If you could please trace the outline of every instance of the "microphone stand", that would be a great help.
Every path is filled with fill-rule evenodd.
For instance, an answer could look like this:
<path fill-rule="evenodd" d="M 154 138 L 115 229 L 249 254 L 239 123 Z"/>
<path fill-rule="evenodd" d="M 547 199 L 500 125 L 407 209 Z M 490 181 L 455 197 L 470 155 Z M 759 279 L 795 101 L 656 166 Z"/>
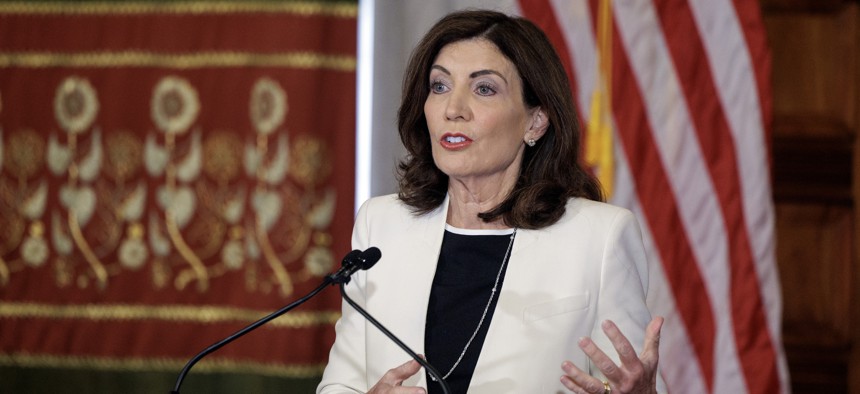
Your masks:
<path fill-rule="evenodd" d="M 170 394 L 179 394 L 181 385 L 185 377 L 196 363 L 204 357 L 259 327 L 297 307 L 316 295 L 330 285 L 339 284 L 342 297 L 356 310 L 420 364 L 427 369 L 428 373 L 440 383 L 445 394 L 450 394 L 450 389 L 436 369 L 419 356 L 361 307 L 354 302 L 345 292 L 345 284 L 349 283 L 351 275 L 358 270 L 366 270 L 373 266 L 381 257 L 379 250 L 374 246 L 365 251 L 354 250 L 346 255 L 342 263 L 343 267 L 337 272 L 326 276 L 319 286 L 303 297 L 249 325 L 224 339 L 219 341 L 205 349 L 188 361 L 180 373 L 174 387 Z"/>
<path fill-rule="evenodd" d="M 305 296 L 274 312 L 258 320 L 224 339 L 219 341 L 205 349 L 190 360 L 186 364 L 180 373 L 171 394 L 179 394 L 180 387 L 185 377 L 192 367 L 202 358 L 228 344 L 249 332 L 284 314 L 305 302 L 317 294 L 328 286 L 335 283 L 330 274 L 325 278 L 321 285 L 320 285 Z"/>
<path fill-rule="evenodd" d="M 341 282 L 339 285 L 341 294 L 344 299 L 350 305 L 403 350 L 411 356 L 415 360 L 421 364 L 435 380 L 439 382 L 445 394 L 451 394 L 450 388 L 439 372 L 425 360 L 419 356 L 404 343 L 380 323 L 366 311 L 349 297 L 345 291 L 345 283 Z"/>

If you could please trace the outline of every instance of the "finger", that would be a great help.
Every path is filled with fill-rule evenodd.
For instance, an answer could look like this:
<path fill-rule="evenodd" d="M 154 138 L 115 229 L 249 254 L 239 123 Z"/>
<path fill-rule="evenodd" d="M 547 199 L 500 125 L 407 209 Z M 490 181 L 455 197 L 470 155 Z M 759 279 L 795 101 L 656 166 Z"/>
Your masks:
<path fill-rule="evenodd" d="M 409 360 L 403 364 L 387 371 L 382 377 L 381 381 L 394 386 L 400 386 L 405 380 L 414 375 L 420 370 L 421 366 L 416 360 Z"/>
<path fill-rule="evenodd" d="M 563 385 L 569 390 L 574 393 L 579 394 L 592 394 L 587 391 L 574 382 L 570 377 L 563 375 L 560 380 Z"/>
<path fill-rule="evenodd" d="M 423 388 L 417 387 L 396 386 L 391 389 L 387 394 L 424 394 L 427 392 Z"/>
<path fill-rule="evenodd" d="M 663 317 L 658 316 L 653 319 L 646 328 L 646 334 L 641 357 L 642 361 L 650 365 L 656 365 L 659 357 L 659 345 L 661 329 L 664 321 Z"/>
<path fill-rule="evenodd" d="M 590 394 L 603 393 L 604 387 L 602 382 L 586 373 L 569 361 L 565 361 L 562 365 L 562 370 L 566 373 L 561 378 L 561 383 L 567 388 L 575 393 L 582 394 Z"/>
<path fill-rule="evenodd" d="M 637 374 L 644 368 L 641 361 L 638 357 L 635 350 L 629 341 L 611 320 L 607 320 L 602 323 L 602 328 L 613 345 L 621 361 L 623 367 L 630 372 Z M 612 378 L 608 375 L 606 376 Z"/>
<path fill-rule="evenodd" d="M 582 337 L 579 342 L 579 346 L 586 354 L 600 371 L 611 381 L 615 381 L 617 382 L 622 380 L 622 372 L 612 359 L 608 356 L 588 337 Z M 601 383 L 601 390 L 602 388 L 602 381 Z"/>

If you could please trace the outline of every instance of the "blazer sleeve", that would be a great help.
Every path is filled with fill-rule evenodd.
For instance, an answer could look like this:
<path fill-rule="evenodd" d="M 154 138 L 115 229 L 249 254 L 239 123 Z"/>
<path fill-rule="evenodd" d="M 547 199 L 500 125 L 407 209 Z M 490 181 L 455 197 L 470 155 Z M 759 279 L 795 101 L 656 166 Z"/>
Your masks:
<path fill-rule="evenodd" d="M 364 318 L 347 303 L 343 301 L 341 318 L 335 324 L 336 338 L 330 351 L 328 363 L 324 371 L 322 380 L 317 389 L 317 394 L 352 393 L 363 393 L 369 390 L 366 371 L 366 352 L 365 333 L 366 327 Z M 355 221 L 352 240 L 353 249 L 365 249 L 368 242 L 368 208 L 370 200 L 360 208 Z M 348 295 L 358 304 L 365 308 L 365 294 L 366 272 L 359 271 L 354 274 L 352 279 L 345 289 Z"/>
<path fill-rule="evenodd" d="M 615 363 L 620 366 L 620 359 L 613 345 L 600 326 L 606 320 L 612 320 L 636 350 L 637 355 L 642 353 L 646 328 L 651 319 L 651 315 L 646 305 L 646 296 L 649 284 L 648 275 L 648 264 L 639 225 L 633 213 L 623 208 L 611 219 L 602 255 L 601 280 L 597 306 L 597 317 L 591 336 L 599 348 L 612 358 Z M 606 378 L 590 360 L 589 365 L 591 374 L 602 379 Z M 666 392 L 665 385 L 658 373 L 657 392 Z"/>

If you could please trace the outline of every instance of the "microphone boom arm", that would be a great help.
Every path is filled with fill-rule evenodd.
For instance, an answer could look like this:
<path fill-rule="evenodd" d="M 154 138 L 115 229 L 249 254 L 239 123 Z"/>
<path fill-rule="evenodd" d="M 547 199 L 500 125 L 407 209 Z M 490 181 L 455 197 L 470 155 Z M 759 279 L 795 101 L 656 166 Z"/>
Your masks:
<path fill-rule="evenodd" d="M 445 394 L 450 394 L 450 389 L 437 370 L 419 356 L 348 296 L 345 291 L 345 286 L 350 280 L 351 275 L 358 270 L 366 270 L 373 266 L 382 256 L 378 248 L 372 247 L 364 251 L 354 250 L 347 254 L 342 261 L 342 268 L 338 271 L 325 277 L 322 283 L 316 288 L 303 297 L 247 326 L 231 335 L 217 342 L 203 350 L 186 363 L 179 375 L 171 394 L 179 394 L 181 385 L 185 377 L 193 366 L 204 357 L 259 327 L 297 307 L 316 295 L 330 285 L 339 284 L 341 295 L 350 305 L 425 368 L 431 376 L 440 383 Z"/>
<path fill-rule="evenodd" d="M 305 302 L 333 283 L 331 277 L 326 277 L 322 284 L 303 297 L 276 311 L 258 320 L 224 339 L 219 341 L 205 349 L 190 360 L 186 364 L 180 373 L 171 394 L 179 394 L 180 387 L 185 377 L 193 366 L 200 360 L 207 355 L 219 349 L 251 331 L 284 314 Z"/>
<path fill-rule="evenodd" d="M 425 360 L 419 356 L 404 343 L 392 333 L 388 330 L 365 310 L 351 299 L 346 293 L 344 283 L 340 283 L 340 291 L 343 299 L 384 334 L 394 342 L 427 370 L 429 374 L 439 382 L 445 394 L 450 394 L 450 389 L 448 385 L 436 369 Z"/>

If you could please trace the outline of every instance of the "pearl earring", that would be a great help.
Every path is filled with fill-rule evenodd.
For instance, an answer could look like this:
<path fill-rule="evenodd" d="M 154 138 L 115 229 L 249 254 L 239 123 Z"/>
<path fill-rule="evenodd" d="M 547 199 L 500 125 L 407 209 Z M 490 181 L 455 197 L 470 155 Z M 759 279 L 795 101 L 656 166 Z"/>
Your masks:
<path fill-rule="evenodd" d="M 525 143 L 530 147 L 534 147 L 536 144 L 536 140 L 534 139 L 530 139 Z"/>

